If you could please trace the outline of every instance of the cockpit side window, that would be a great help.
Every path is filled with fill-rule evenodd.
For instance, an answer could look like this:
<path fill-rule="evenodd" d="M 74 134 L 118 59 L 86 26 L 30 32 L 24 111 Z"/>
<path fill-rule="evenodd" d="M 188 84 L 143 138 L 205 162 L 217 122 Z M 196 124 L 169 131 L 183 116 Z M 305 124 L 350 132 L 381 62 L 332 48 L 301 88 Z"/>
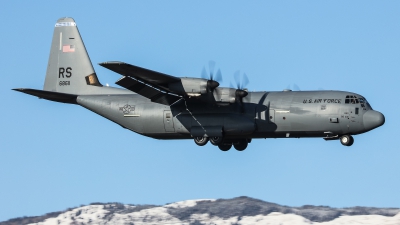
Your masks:
<path fill-rule="evenodd" d="M 363 110 L 367 110 L 367 108 L 372 109 L 372 108 L 366 99 L 362 97 L 359 98 L 359 99 L 361 106 L 363 109 Z"/>

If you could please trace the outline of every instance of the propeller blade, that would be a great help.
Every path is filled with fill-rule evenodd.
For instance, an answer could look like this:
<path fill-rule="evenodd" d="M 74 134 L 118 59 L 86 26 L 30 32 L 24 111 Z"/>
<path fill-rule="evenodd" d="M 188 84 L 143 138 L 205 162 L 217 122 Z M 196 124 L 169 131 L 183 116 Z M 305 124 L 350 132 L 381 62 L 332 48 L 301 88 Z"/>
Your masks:
<path fill-rule="evenodd" d="M 240 86 L 240 70 L 238 70 L 234 73 L 234 77 L 237 87 L 237 89 L 241 89 Z"/>
<path fill-rule="evenodd" d="M 300 91 L 300 89 L 298 85 L 294 84 L 293 85 L 293 90 L 296 91 Z"/>
<path fill-rule="evenodd" d="M 203 67 L 202 71 L 201 76 L 203 79 L 207 79 L 208 81 L 209 78 L 206 71 L 205 67 Z"/>
<path fill-rule="evenodd" d="M 219 82 L 220 83 L 223 81 L 222 74 L 220 69 L 219 68 L 215 76 L 215 81 Z"/>
<path fill-rule="evenodd" d="M 213 76 L 215 65 L 216 64 L 215 61 L 211 60 L 209 62 L 209 68 L 210 76 L 210 80 L 213 80 Z"/>
<path fill-rule="evenodd" d="M 244 73 L 242 78 L 241 89 L 245 88 L 247 86 L 249 82 L 249 80 L 246 74 L 247 73 Z"/>

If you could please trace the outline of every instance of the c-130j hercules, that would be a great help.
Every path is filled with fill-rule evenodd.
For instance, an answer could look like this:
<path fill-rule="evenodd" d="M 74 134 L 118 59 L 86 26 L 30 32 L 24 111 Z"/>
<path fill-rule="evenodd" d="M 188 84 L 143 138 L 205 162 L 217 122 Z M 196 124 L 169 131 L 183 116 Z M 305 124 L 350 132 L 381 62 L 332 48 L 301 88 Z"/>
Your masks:
<path fill-rule="evenodd" d="M 121 62 L 105 62 L 100 65 L 123 76 L 115 83 L 127 89 L 103 86 L 99 81 L 89 58 L 75 22 L 72 18 L 60 18 L 55 25 L 48 66 L 43 90 L 19 88 L 15 90 L 49 100 L 80 105 L 134 132 L 157 139 L 193 139 L 197 145 L 203 146 L 209 141 L 223 151 L 229 150 L 232 146 L 239 151 L 245 150 L 253 138 L 286 138 L 319 137 L 328 140 L 339 140 L 344 146 L 351 146 L 355 140 L 351 136 L 367 132 L 384 124 L 385 118 L 380 112 L 374 111 L 364 97 L 355 93 L 339 91 L 278 91 L 250 92 L 239 85 L 235 88 L 219 87 L 218 79 L 221 75 L 218 70 L 214 79 L 212 72 L 208 79 L 200 78 L 179 78 Z M 245 77 L 243 84 L 247 82 Z"/>

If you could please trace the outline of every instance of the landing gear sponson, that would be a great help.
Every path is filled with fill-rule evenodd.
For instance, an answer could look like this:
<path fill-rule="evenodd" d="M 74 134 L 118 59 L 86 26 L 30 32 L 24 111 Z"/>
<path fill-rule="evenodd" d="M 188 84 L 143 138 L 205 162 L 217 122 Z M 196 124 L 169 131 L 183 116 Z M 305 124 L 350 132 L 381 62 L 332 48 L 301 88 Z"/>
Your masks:
<path fill-rule="evenodd" d="M 236 150 L 241 151 L 245 150 L 250 142 L 251 142 L 251 139 L 234 139 L 232 140 L 228 139 L 226 140 L 222 137 L 195 137 L 194 139 L 195 143 L 199 146 L 203 146 L 207 144 L 209 140 L 211 144 L 218 147 L 221 151 L 226 151 L 230 150 L 233 145 Z M 353 139 L 352 135 L 347 134 L 337 138 L 325 138 L 325 140 L 335 140 L 339 139 L 342 145 L 347 146 L 352 146 L 354 142 L 354 137 Z"/>

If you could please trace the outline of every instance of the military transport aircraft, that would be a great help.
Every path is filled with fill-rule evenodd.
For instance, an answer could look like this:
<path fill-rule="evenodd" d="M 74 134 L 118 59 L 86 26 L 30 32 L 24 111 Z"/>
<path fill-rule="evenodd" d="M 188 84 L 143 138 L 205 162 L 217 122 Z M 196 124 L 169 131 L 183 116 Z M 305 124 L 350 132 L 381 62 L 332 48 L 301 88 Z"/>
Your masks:
<path fill-rule="evenodd" d="M 351 146 L 354 141 L 352 136 L 366 132 L 383 125 L 385 121 L 383 114 L 373 110 L 365 98 L 357 93 L 338 91 L 293 91 L 289 90 L 277 91 L 251 92 L 244 88 L 247 78 L 243 75 L 243 81 L 237 88 L 219 87 L 220 70 L 214 76 L 211 68 L 209 78 L 180 78 L 121 62 L 113 61 L 99 64 L 123 76 L 115 83 L 126 89 L 103 86 L 98 79 L 90 60 L 74 20 L 70 18 L 62 18 L 56 21 L 52 42 L 48 66 L 43 90 L 20 88 L 14 90 L 53 101 L 80 105 L 134 132 L 156 139 L 193 139 L 197 145 L 202 146 L 209 142 L 223 151 L 229 150 L 232 146 L 239 151 L 245 150 L 253 138 L 289 138 L 318 137 L 327 140 L 339 140 L 344 146 Z"/>

